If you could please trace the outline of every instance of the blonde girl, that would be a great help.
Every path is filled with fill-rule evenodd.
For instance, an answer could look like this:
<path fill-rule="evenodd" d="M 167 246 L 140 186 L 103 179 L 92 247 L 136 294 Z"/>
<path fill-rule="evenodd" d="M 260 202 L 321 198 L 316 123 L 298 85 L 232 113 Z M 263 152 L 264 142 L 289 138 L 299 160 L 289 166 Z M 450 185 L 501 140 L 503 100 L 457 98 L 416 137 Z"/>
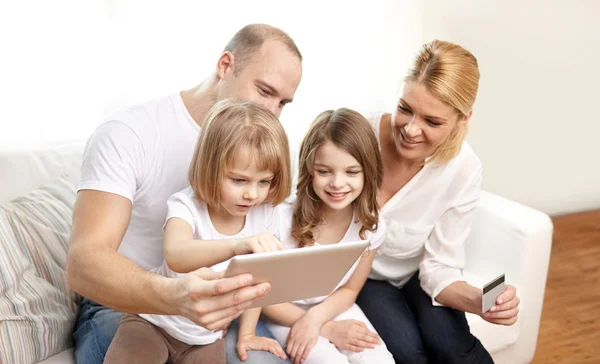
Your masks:
<path fill-rule="evenodd" d="M 167 277 L 174 277 L 209 266 L 218 271 L 225 269 L 228 259 L 235 255 L 283 249 L 277 238 L 279 226 L 275 206 L 287 197 L 291 188 L 289 146 L 285 132 L 277 118 L 271 113 L 254 104 L 225 100 L 215 105 L 207 117 L 189 169 L 189 187 L 171 196 L 168 201 L 168 211 L 164 228 L 164 262 L 155 272 Z M 222 339 L 224 327 L 233 317 L 224 317 L 209 327 L 203 327 L 185 317 L 147 314 L 137 315 L 125 314 L 104 361 L 110 363 L 130 363 L 137 362 L 162 364 L 167 362 L 190 363 L 225 363 L 225 344 Z M 269 350 L 278 361 L 286 359 L 283 350 L 275 340 L 255 335 L 256 322 L 261 310 L 254 309 L 245 311 L 241 320 L 238 346 L 246 350 Z"/>

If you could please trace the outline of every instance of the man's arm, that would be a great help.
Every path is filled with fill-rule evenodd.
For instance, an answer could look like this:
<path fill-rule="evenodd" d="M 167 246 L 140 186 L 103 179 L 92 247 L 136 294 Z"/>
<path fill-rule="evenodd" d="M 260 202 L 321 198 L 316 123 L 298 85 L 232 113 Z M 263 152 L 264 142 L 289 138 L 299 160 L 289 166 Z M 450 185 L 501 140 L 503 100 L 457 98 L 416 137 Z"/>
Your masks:
<path fill-rule="evenodd" d="M 126 198 L 112 193 L 90 190 L 83 190 L 78 193 L 73 213 L 73 226 L 69 244 L 67 267 L 67 274 L 70 285 L 77 292 L 90 299 L 123 312 L 140 312 L 172 314 L 173 307 L 164 301 L 160 292 L 165 290 L 168 285 L 166 278 L 146 271 L 130 260 L 117 252 L 129 223 L 132 209 L 131 202 Z"/>
<path fill-rule="evenodd" d="M 256 300 L 262 298 L 271 287 L 267 284 L 251 286 L 252 276 L 246 275 L 223 279 L 209 269 L 201 269 L 175 279 L 166 278 L 146 271 L 117 251 L 128 226 L 131 214 L 131 202 L 126 198 L 115 194 L 92 190 L 83 190 L 78 193 L 73 213 L 73 225 L 67 261 L 67 277 L 72 288 L 83 296 L 119 311 L 137 313 L 175 314 L 185 316 L 208 329 L 217 329 L 225 326 Z"/>

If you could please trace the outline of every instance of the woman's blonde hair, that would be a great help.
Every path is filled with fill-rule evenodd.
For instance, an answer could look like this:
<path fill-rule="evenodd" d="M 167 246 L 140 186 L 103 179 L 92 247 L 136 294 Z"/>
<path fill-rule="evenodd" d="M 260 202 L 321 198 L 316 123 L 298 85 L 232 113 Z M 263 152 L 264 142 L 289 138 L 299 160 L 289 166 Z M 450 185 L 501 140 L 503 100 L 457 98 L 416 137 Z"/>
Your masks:
<path fill-rule="evenodd" d="M 269 111 L 255 104 L 247 102 L 238 102 L 230 99 L 216 103 L 208 114 L 203 125 L 203 129 L 198 140 L 188 174 L 188 180 L 194 191 L 197 198 L 210 206 L 218 206 L 221 199 L 221 188 L 226 169 L 233 166 L 235 157 L 244 152 L 248 162 L 254 161 L 259 170 L 267 170 L 274 173 L 274 177 L 271 183 L 271 189 L 265 201 L 275 205 L 281 203 L 290 194 L 291 186 L 290 156 L 288 139 L 284 129 L 276 116 Z"/>
<path fill-rule="evenodd" d="M 353 203 L 357 219 L 362 225 L 359 235 L 364 240 L 366 230 L 372 231 L 376 230 L 379 219 L 377 197 L 377 192 L 382 183 L 383 168 L 377 140 L 373 129 L 367 120 L 358 112 L 344 108 L 334 110 L 329 110 L 322 113 L 314 120 L 301 145 L 299 160 L 299 177 L 297 187 L 297 194 L 292 225 L 292 236 L 298 242 L 300 247 L 314 244 L 315 240 L 311 230 L 323 222 L 322 202 L 314 190 L 312 185 L 316 150 L 329 141 L 350 154 L 357 160 L 362 168 L 364 177 L 364 187 L 357 199 Z"/>
<path fill-rule="evenodd" d="M 413 64 L 404 80 L 405 84 L 412 82 L 417 82 L 422 84 L 435 96 L 443 102 L 453 107 L 458 113 L 458 120 L 468 115 L 471 111 L 477 95 L 480 76 L 477 60 L 472 53 L 460 46 L 446 41 L 435 40 L 424 45 L 414 60 Z M 458 154 L 465 139 L 468 131 L 467 125 L 460 127 L 455 127 L 430 158 L 427 163 L 435 161 L 440 165 L 447 163 Z"/>

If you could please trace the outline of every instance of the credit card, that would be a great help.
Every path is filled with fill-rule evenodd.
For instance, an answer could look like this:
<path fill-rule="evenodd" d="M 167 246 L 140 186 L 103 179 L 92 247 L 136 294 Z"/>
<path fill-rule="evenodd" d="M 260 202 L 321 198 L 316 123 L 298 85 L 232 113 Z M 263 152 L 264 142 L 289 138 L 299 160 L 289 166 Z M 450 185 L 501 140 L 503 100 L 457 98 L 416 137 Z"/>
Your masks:
<path fill-rule="evenodd" d="M 482 313 L 487 312 L 491 308 L 496 305 L 496 301 L 499 295 L 503 293 L 505 289 L 505 274 L 501 274 L 500 276 L 494 279 L 488 283 L 483 287 L 482 302 Z"/>

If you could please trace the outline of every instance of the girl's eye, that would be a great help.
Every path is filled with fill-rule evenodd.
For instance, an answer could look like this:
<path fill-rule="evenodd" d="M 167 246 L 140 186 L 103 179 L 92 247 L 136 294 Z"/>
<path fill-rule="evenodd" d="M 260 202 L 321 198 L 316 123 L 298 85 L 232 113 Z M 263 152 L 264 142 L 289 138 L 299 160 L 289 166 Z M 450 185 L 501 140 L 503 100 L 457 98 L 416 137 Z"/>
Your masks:
<path fill-rule="evenodd" d="M 245 180 L 240 178 L 233 178 L 232 180 L 236 183 L 240 184 L 245 182 Z"/>
<path fill-rule="evenodd" d="M 354 170 L 347 171 L 347 174 L 352 175 L 356 175 L 360 173 L 360 171 L 355 170 Z"/>
<path fill-rule="evenodd" d="M 317 170 L 317 173 L 323 175 L 327 174 L 329 172 L 326 170 Z"/>
<path fill-rule="evenodd" d="M 270 185 L 271 183 L 271 181 L 269 180 L 261 180 L 259 183 L 262 185 Z"/>

